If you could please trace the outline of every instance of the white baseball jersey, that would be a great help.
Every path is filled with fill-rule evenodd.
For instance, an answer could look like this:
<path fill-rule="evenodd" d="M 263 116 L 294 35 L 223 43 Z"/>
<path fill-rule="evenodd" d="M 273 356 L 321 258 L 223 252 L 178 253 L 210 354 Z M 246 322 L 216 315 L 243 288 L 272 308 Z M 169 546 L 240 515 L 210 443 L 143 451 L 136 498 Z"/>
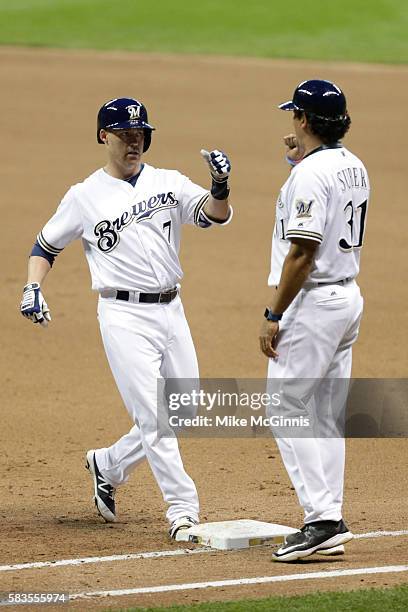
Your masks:
<path fill-rule="evenodd" d="M 131 290 L 146 292 L 160 292 L 175 286 L 183 276 L 178 255 L 182 223 L 193 224 L 206 228 L 215 223 L 204 214 L 203 208 L 209 197 L 209 192 L 175 170 L 157 169 L 145 163 L 134 187 L 126 181 L 112 177 L 102 169 L 97 170 L 82 182 L 70 188 L 55 213 L 37 237 L 40 246 L 51 255 L 56 255 L 73 240 L 81 237 L 90 269 L 93 289 L 100 292 L 108 289 Z M 232 208 L 229 217 L 223 224 L 228 223 L 232 216 Z"/>
<path fill-rule="evenodd" d="M 319 243 L 308 281 L 329 283 L 348 278 L 355 278 L 359 272 L 360 252 L 363 242 L 370 190 L 368 175 L 362 161 L 341 145 L 335 147 L 322 147 L 309 154 L 291 172 L 279 195 L 276 206 L 276 218 L 272 244 L 271 271 L 268 280 L 270 287 L 279 284 L 283 263 L 290 247 L 290 240 L 295 237 L 309 239 Z"/>

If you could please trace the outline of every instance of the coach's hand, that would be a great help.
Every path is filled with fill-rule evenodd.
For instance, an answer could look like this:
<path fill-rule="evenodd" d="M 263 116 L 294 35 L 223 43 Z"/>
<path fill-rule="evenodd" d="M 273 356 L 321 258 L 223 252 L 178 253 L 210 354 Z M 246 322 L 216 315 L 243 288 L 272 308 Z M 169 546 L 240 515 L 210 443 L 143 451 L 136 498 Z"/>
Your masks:
<path fill-rule="evenodd" d="M 41 326 L 46 327 L 48 326 L 48 322 L 51 321 L 51 315 L 47 304 L 42 294 L 39 283 L 34 282 L 26 285 L 23 291 L 23 297 L 20 306 L 21 314 L 35 323 L 40 323 Z"/>
<path fill-rule="evenodd" d="M 275 349 L 277 337 L 279 330 L 279 322 L 270 321 L 264 318 L 261 328 L 259 337 L 261 350 L 264 355 L 270 358 L 274 358 L 278 357 L 278 353 Z"/>
<path fill-rule="evenodd" d="M 294 162 L 299 162 L 303 158 L 304 152 L 298 145 L 297 139 L 294 134 L 289 134 L 283 138 L 284 143 L 286 147 L 286 155 L 288 159 Z"/>

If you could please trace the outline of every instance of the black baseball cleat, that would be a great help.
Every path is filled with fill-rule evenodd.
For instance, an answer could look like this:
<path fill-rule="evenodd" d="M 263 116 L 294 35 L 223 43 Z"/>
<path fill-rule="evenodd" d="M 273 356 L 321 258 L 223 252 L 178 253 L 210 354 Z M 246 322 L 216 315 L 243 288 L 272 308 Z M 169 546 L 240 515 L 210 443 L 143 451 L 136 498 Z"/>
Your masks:
<path fill-rule="evenodd" d="M 89 450 L 86 455 L 86 466 L 93 478 L 94 486 L 94 497 L 95 505 L 101 517 L 103 517 L 106 522 L 116 522 L 116 514 L 114 497 L 115 495 L 116 489 L 105 480 L 99 470 L 96 462 L 94 450 Z"/>
<path fill-rule="evenodd" d="M 285 542 L 273 555 L 273 560 L 283 562 L 295 561 L 319 551 L 331 549 L 335 547 L 339 547 L 352 539 L 353 535 L 348 529 L 343 520 L 337 521 L 318 521 L 304 525 L 300 531 L 286 537 Z"/>

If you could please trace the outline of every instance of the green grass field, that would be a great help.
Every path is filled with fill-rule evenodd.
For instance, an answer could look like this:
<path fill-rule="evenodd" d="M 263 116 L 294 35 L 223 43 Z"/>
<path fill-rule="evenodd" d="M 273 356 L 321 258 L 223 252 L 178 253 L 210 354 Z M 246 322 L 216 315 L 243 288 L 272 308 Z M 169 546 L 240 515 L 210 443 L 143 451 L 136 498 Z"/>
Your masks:
<path fill-rule="evenodd" d="M 166 608 L 134 608 L 121 611 L 124 612 L 177 612 L 283 612 L 326 612 L 330 611 L 335 612 L 405 612 L 408 608 L 408 585 L 386 589 L 366 589 L 353 591 L 346 593 L 319 593 L 298 597 L 275 597 L 264 599 L 204 604 L 185 606 L 174 606 Z"/>
<path fill-rule="evenodd" d="M 235 55 L 329 60 L 408 63 L 408 2 L 399 0 L 343 0 L 338 4 L 325 0 L 251 0 L 152 0 L 145 2 L 133 0 L 0 0 L 0 44 L 103 49 L 122 49 L 142 51 Z"/>

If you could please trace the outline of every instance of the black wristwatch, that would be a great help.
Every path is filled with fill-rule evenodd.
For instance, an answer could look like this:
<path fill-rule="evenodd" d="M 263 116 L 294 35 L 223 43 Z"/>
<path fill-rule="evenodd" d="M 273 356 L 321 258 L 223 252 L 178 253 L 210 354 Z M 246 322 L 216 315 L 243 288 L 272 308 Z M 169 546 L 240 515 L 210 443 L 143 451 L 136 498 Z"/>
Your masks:
<path fill-rule="evenodd" d="M 268 321 L 277 322 L 281 320 L 283 315 L 284 314 L 276 314 L 272 312 L 269 308 L 266 308 L 264 315 L 265 317 Z"/>

